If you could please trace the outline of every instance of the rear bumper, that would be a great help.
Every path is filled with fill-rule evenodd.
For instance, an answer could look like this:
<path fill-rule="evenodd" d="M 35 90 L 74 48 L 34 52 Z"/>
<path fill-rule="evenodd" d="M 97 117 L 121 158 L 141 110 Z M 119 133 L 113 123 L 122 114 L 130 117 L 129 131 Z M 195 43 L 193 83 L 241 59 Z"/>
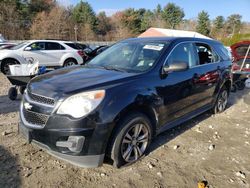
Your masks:
<path fill-rule="evenodd" d="M 44 141 L 39 139 L 39 137 L 36 137 L 37 133 L 36 130 L 30 129 L 25 126 L 21 121 L 19 124 L 19 134 L 21 134 L 26 139 L 28 143 L 33 143 L 39 147 L 43 149 L 50 154 L 58 158 L 80 167 L 91 168 L 102 166 L 105 154 L 89 154 L 75 153 L 55 150 L 55 148 L 49 146 L 51 145 L 44 142 Z M 72 135 L 72 132 L 69 132 L 69 135 Z M 46 136 L 47 140 L 50 138 Z"/>

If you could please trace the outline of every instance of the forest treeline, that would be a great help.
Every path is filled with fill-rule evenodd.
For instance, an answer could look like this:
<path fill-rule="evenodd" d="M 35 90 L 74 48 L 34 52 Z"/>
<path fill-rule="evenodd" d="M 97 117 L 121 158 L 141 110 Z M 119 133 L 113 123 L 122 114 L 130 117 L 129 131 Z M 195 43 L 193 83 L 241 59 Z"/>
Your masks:
<path fill-rule="evenodd" d="M 108 17 L 105 12 L 95 13 L 91 5 L 85 1 L 80 1 L 74 6 L 65 7 L 60 5 L 56 0 L 0 0 L 0 33 L 10 40 L 42 39 L 49 38 L 69 40 L 92 41 L 116 41 L 125 38 L 134 37 L 151 27 L 155 27 L 196 31 L 207 36 L 229 43 L 249 35 L 245 33 L 250 33 L 250 24 L 242 21 L 242 16 L 237 13 L 227 17 L 217 16 L 214 20 L 210 19 L 209 13 L 205 11 L 201 11 L 195 19 L 185 19 L 185 13 L 182 8 L 173 3 L 168 3 L 164 6 L 158 5 L 153 9 L 149 10 L 142 8 L 138 9 L 130 8 L 117 12 Z"/>

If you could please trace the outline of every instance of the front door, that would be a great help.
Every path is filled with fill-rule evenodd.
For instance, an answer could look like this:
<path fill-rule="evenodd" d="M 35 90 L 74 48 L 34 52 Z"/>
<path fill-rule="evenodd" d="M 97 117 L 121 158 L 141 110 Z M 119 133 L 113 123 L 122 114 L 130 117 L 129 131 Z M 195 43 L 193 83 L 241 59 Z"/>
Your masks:
<path fill-rule="evenodd" d="M 49 60 L 47 56 L 46 57 L 45 44 L 44 42 L 35 42 L 31 44 L 25 48 L 22 54 L 24 58 L 29 59 L 29 58 L 33 58 L 34 60 L 39 62 L 39 66 L 42 66 L 47 64 L 45 63 L 49 61 Z M 27 51 L 27 47 L 30 47 L 29 51 L 28 49 Z"/>
<path fill-rule="evenodd" d="M 158 92 L 160 96 L 164 99 L 164 112 L 161 118 L 164 122 L 164 124 L 175 120 L 197 109 L 202 106 L 202 102 L 200 99 L 200 95 L 204 95 L 204 91 L 199 86 L 200 83 L 197 82 L 197 76 L 202 75 L 204 70 L 197 68 L 198 62 L 199 62 L 198 58 L 196 54 L 196 48 L 192 42 L 184 42 L 186 43 L 181 43 L 175 46 L 169 56 L 166 62 L 169 65 L 173 63 L 179 63 L 183 62 L 188 63 L 189 67 L 186 71 L 181 71 L 169 72 L 166 77 L 167 78 L 162 79 L 162 87 L 158 88 Z"/>

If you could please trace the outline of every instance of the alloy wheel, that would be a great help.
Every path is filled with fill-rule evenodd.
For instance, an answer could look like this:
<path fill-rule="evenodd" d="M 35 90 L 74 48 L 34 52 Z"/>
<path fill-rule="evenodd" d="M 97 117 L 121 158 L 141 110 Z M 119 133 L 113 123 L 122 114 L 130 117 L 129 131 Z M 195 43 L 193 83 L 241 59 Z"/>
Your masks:
<path fill-rule="evenodd" d="M 221 112 L 225 110 L 227 105 L 228 99 L 228 93 L 225 89 L 221 94 L 218 100 L 218 102 L 217 107 L 219 112 Z"/>
<path fill-rule="evenodd" d="M 144 153 L 149 143 L 149 131 L 146 125 L 142 124 L 136 124 L 128 130 L 124 135 L 121 145 L 121 150 L 122 158 L 127 162 L 133 162 L 138 160 Z"/>
<path fill-rule="evenodd" d="M 75 65 L 75 62 L 71 61 L 70 61 L 66 63 L 65 66 L 66 67 Z"/>

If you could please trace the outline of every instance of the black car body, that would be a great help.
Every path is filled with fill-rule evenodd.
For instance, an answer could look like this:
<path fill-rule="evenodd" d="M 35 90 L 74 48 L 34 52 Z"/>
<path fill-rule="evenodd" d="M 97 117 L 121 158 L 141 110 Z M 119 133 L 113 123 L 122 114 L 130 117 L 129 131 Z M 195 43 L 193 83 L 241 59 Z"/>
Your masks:
<path fill-rule="evenodd" d="M 76 66 L 59 70 L 34 78 L 28 85 L 22 101 L 20 111 L 21 121 L 18 129 L 25 135 L 29 142 L 34 142 L 46 149 L 52 154 L 79 166 L 88 167 L 96 167 L 102 164 L 105 155 L 113 159 L 117 166 L 138 160 L 147 150 L 151 140 L 157 134 L 211 109 L 215 112 L 221 112 L 225 109 L 231 85 L 230 59 L 223 49 L 223 45 L 218 41 L 194 38 L 142 38 L 138 39 L 127 39 L 111 47 L 95 58 L 87 66 Z M 133 70 L 122 68 L 118 66 L 96 66 L 95 62 L 101 62 L 121 45 L 126 47 L 131 44 L 139 46 L 140 52 L 137 48 L 129 54 L 132 60 L 136 54 L 140 53 L 137 57 L 140 65 L 136 65 L 137 68 Z M 81 104 L 91 105 L 81 97 L 82 93 L 86 96 L 102 100 L 90 112 L 82 117 L 77 116 L 78 111 L 72 112 Z M 154 61 L 145 61 L 146 56 L 150 58 L 155 57 Z M 127 49 L 123 62 L 129 56 Z M 126 135 L 131 139 L 127 144 Z M 142 143 L 141 139 L 147 137 L 146 141 Z M 135 125 L 134 127 L 133 122 L 142 122 Z M 149 68 L 144 67 L 145 62 Z M 118 59 L 120 64 L 124 63 Z M 135 134 L 139 137 L 129 135 Z M 77 117 L 72 117 L 71 113 Z M 130 151 L 130 157 L 127 156 Z M 69 98 L 69 102 L 65 102 Z"/>

